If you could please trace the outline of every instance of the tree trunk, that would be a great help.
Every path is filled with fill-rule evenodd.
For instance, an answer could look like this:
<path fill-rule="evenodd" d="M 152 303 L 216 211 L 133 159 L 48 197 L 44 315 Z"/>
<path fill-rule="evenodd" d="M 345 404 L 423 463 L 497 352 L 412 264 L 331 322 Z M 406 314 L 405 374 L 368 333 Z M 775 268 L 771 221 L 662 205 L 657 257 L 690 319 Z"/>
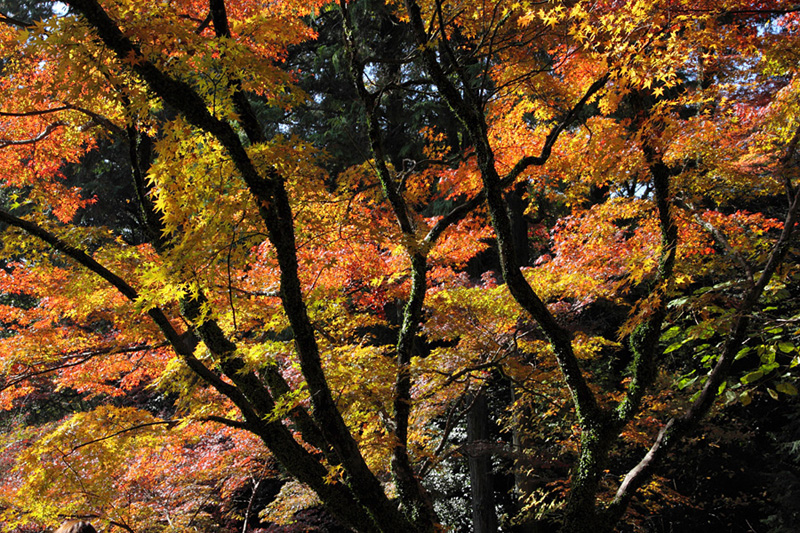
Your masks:
<path fill-rule="evenodd" d="M 481 392 L 473 399 L 472 406 L 467 415 L 467 439 L 471 449 L 468 460 L 472 501 L 473 531 L 477 533 L 495 533 L 497 529 L 497 520 L 495 512 L 494 491 L 491 476 L 492 472 L 491 455 L 480 445 L 487 443 L 489 436 L 489 416 L 487 403 L 485 395 Z"/>
<path fill-rule="evenodd" d="M 514 188 L 506 193 L 506 198 L 508 206 L 508 212 L 511 228 L 513 244 L 515 249 L 520 266 L 527 266 L 531 264 L 530 249 L 528 238 L 528 224 L 525 217 L 525 213 L 528 203 L 524 198 L 526 186 L 524 183 L 517 183 Z"/>

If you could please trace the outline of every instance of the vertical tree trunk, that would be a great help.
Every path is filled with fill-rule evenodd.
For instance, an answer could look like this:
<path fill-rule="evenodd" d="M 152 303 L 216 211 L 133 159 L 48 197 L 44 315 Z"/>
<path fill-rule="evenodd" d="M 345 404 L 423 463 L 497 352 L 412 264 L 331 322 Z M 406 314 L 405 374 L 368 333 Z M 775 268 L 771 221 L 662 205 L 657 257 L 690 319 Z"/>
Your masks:
<path fill-rule="evenodd" d="M 492 469 L 490 453 L 480 444 L 486 444 L 489 439 L 489 416 L 487 403 L 485 395 L 481 392 L 474 399 L 470 410 L 467 416 L 467 436 L 470 452 L 468 460 L 472 501 L 473 531 L 477 533 L 495 533 L 497 529 L 497 518 L 495 512 L 494 491 L 491 477 Z"/>
<path fill-rule="evenodd" d="M 508 206 L 508 212 L 511 228 L 513 244 L 517 254 L 520 266 L 526 266 L 531 264 L 530 249 L 528 238 L 528 224 L 525 218 L 525 213 L 528 203 L 524 196 L 526 187 L 524 183 L 517 183 L 514 188 L 506 193 L 506 198 Z"/>
<path fill-rule="evenodd" d="M 564 520 L 560 529 L 560 533 L 609 533 L 613 529 L 602 512 L 598 512 L 597 495 L 608 459 L 609 452 L 616 433 L 606 424 L 598 423 L 583 429 L 581 437 L 581 450 L 577 465 L 574 466 L 570 481 L 570 491 L 564 513 Z"/>

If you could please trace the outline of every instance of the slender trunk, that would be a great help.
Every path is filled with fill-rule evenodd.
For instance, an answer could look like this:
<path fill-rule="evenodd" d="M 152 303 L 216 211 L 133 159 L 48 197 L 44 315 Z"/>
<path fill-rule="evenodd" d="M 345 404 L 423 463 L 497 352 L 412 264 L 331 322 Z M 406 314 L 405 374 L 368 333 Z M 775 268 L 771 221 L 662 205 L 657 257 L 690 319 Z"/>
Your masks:
<path fill-rule="evenodd" d="M 495 513 L 494 492 L 492 477 L 491 455 L 483 450 L 481 444 L 489 441 L 489 415 L 487 401 L 484 393 L 480 392 L 473 400 L 472 407 L 467 415 L 467 439 L 471 450 L 468 460 L 472 501 L 473 533 L 493 533 L 497 531 L 497 518 Z"/>
<path fill-rule="evenodd" d="M 513 245 L 518 255 L 518 261 L 521 266 L 531 265 L 530 248 L 528 241 L 528 226 L 525 216 L 525 211 L 528 203 L 524 198 L 526 186 L 524 183 L 517 183 L 506 195 L 506 199 L 508 206 L 508 213 L 511 226 Z"/>

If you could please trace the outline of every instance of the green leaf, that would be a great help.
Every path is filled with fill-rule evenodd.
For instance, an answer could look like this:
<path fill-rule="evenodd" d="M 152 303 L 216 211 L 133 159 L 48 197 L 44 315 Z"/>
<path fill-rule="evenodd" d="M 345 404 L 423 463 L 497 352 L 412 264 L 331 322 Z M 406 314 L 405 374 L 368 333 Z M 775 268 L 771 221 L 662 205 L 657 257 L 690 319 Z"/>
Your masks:
<path fill-rule="evenodd" d="M 795 347 L 792 342 L 784 341 L 777 344 L 779 350 L 785 353 L 791 353 L 795 351 Z"/>
<path fill-rule="evenodd" d="M 750 404 L 752 401 L 752 397 L 749 391 L 747 391 L 740 395 L 739 400 L 741 401 L 742 405 L 746 406 Z"/>
<path fill-rule="evenodd" d="M 798 395 L 798 391 L 796 387 L 790 383 L 782 382 L 783 383 L 778 383 L 775 387 L 776 390 L 787 395 L 794 396 Z"/>
<path fill-rule="evenodd" d="M 781 365 L 777 362 L 773 361 L 772 362 L 762 365 L 760 369 L 759 370 L 763 372 L 764 376 L 765 375 L 771 372 L 779 367 Z"/>
<path fill-rule="evenodd" d="M 749 353 L 752 349 L 751 347 L 744 347 L 738 351 L 734 359 L 734 361 L 738 361 L 739 360 Z"/>
<path fill-rule="evenodd" d="M 670 353 L 677 350 L 682 347 L 685 341 L 681 342 L 677 342 L 672 344 L 665 349 L 663 353 L 666 354 Z"/>
<path fill-rule="evenodd" d="M 698 377 L 699 376 L 695 376 L 693 377 L 687 376 L 679 381 L 677 386 L 681 390 L 688 387 L 692 385 L 697 381 Z"/>
<path fill-rule="evenodd" d="M 668 308 L 672 308 L 679 307 L 687 303 L 689 299 L 688 297 L 681 297 L 683 298 L 678 298 L 670 301 L 667 305 Z"/>
<path fill-rule="evenodd" d="M 764 374 L 762 370 L 758 370 L 754 371 L 747 374 L 741 378 L 741 382 L 746 385 L 754 382 L 762 378 Z"/>
<path fill-rule="evenodd" d="M 672 339 L 679 334 L 681 330 L 678 326 L 674 326 L 669 329 L 662 334 L 661 339 L 663 341 L 667 341 Z"/>

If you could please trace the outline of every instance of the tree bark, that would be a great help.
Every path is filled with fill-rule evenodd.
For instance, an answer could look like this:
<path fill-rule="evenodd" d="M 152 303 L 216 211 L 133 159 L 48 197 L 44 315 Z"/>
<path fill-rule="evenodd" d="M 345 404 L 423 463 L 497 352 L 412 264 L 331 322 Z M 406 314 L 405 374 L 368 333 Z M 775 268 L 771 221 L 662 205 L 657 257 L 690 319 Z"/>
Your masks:
<path fill-rule="evenodd" d="M 491 455 L 487 452 L 481 450 L 480 443 L 486 443 L 489 439 L 489 412 L 485 393 L 481 391 L 473 399 L 472 406 L 467 415 L 467 440 L 471 450 L 476 450 L 469 454 L 468 461 L 472 501 L 473 533 L 495 533 L 497 529 L 497 519 L 495 511 L 494 492 L 492 477 Z"/>

